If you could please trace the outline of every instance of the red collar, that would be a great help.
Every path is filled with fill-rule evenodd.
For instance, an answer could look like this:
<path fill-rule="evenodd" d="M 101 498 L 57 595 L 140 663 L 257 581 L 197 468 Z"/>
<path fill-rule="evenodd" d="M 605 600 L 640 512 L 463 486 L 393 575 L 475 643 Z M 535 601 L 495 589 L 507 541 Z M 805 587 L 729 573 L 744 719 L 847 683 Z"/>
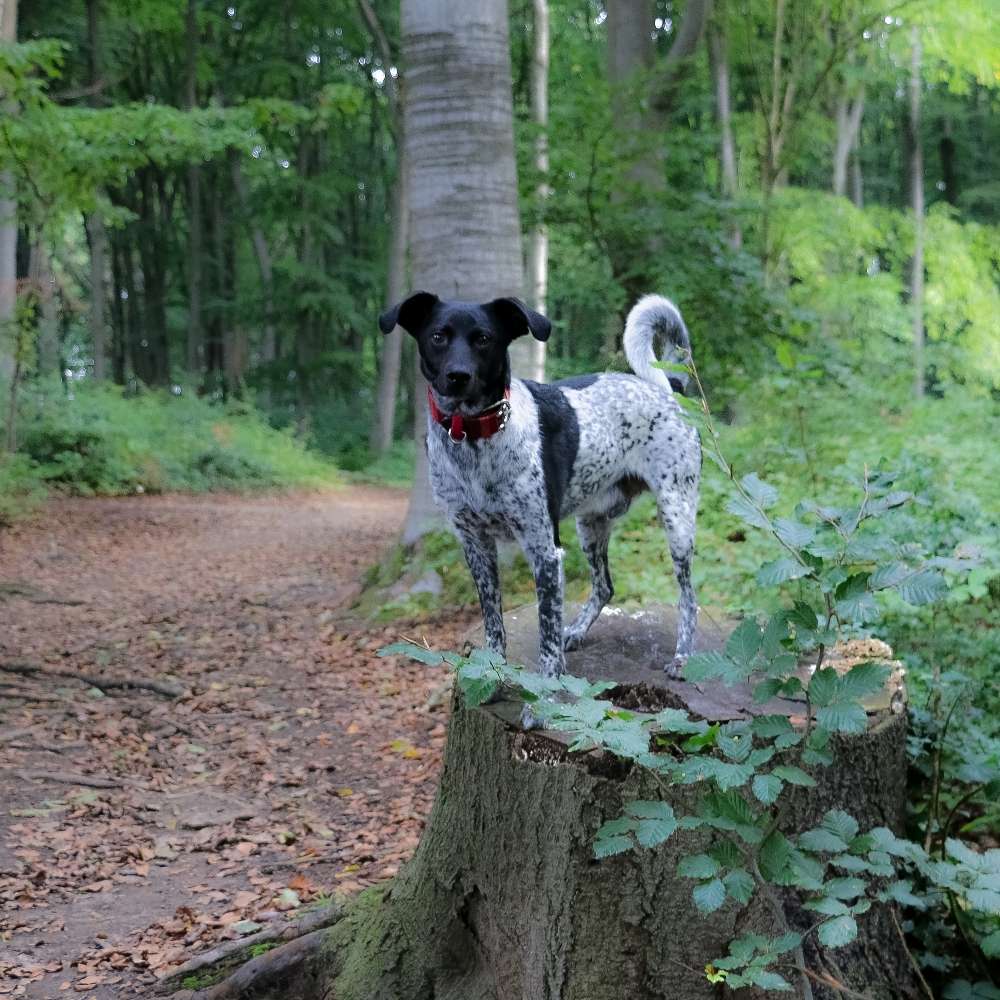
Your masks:
<path fill-rule="evenodd" d="M 428 387 L 428 401 L 431 418 L 437 423 L 448 430 L 450 440 L 456 444 L 465 440 L 472 441 L 489 438 L 504 428 L 508 421 L 510 413 L 510 388 L 505 389 L 504 398 L 486 409 L 479 414 L 471 416 L 464 416 L 458 413 L 450 416 L 442 413 L 436 403 L 430 387 Z"/>

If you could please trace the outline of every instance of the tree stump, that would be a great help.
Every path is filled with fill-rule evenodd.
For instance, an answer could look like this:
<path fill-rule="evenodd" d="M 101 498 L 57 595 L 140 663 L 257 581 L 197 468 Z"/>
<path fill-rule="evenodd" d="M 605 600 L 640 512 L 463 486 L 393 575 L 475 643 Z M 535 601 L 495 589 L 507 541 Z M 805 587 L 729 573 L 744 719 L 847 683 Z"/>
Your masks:
<path fill-rule="evenodd" d="M 322 949 L 297 978 L 269 996 L 362 1000 L 698 1000 L 722 995 L 725 989 L 706 980 L 705 963 L 727 953 L 729 940 L 748 930 L 779 934 L 772 911 L 757 898 L 743 911 L 730 902 L 707 918 L 692 904 L 692 881 L 676 874 L 678 858 L 704 849 L 708 838 L 702 831 L 679 831 L 658 849 L 593 860 L 595 830 L 632 800 L 668 798 L 678 816 L 694 811 L 700 786 L 661 786 L 649 773 L 600 751 L 568 754 L 566 733 L 520 729 L 520 703 L 502 702 L 471 710 L 455 701 L 437 799 L 414 858 L 391 884 L 364 894 L 326 937 Z M 568 655 L 568 671 L 591 679 L 614 679 L 620 686 L 603 696 L 631 709 L 653 711 L 676 706 L 708 720 L 736 719 L 752 712 L 802 714 L 802 704 L 787 700 L 754 707 L 746 690 L 666 680 L 661 668 L 674 651 L 673 608 L 655 608 L 636 614 L 608 608 L 594 626 L 583 648 Z M 882 824 L 899 831 L 905 802 L 905 719 L 898 677 L 878 704 L 871 706 L 867 733 L 837 740 L 835 764 L 815 772 L 817 789 L 790 789 L 789 830 L 809 829 L 831 807 L 852 812 L 864 829 Z M 806 963 L 814 971 L 829 970 L 853 989 L 872 997 L 913 996 L 911 964 L 888 908 L 877 905 L 859 919 L 859 940 L 827 956 L 807 946 Z M 536 646 L 536 611 L 530 606 L 506 615 L 510 662 L 531 662 Z M 722 647 L 731 625 L 702 613 L 698 649 Z M 794 926 L 807 927 L 816 914 L 795 911 L 789 896 L 785 907 Z M 783 974 L 801 990 L 801 978 L 784 968 Z M 814 997 L 836 995 L 814 983 Z"/>

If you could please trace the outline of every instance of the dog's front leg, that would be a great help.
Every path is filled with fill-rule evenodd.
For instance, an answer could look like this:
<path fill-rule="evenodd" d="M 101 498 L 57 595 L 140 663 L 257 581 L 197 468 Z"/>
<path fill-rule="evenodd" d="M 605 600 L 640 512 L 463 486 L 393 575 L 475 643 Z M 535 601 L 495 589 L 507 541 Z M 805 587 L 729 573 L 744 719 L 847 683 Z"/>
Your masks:
<path fill-rule="evenodd" d="M 563 575 L 562 550 L 556 548 L 551 536 L 544 542 L 537 536 L 521 536 L 520 541 L 533 571 L 538 602 L 539 636 L 538 671 L 545 676 L 559 677 L 563 672 L 565 665 L 563 646 Z"/>
<path fill-rule="evenodd" d="M 497 555 L 496 541 L 478 525 L 460 515 L 455 520 L 455 528 L 463 547 L 466 560 L 477 589 L 482 612 L 486 645 L 492 651 L 506 657 L 506 638 L 502 612 L 502 604 Z"/>

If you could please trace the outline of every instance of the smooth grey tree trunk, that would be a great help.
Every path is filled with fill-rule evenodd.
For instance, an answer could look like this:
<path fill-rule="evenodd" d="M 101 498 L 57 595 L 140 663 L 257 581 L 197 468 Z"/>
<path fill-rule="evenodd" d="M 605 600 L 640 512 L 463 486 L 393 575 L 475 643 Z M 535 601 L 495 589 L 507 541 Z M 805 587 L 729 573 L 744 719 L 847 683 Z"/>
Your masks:
<path fill-rule="evenodd" d="M 108 238 L 100 212 L 94 212 L 86 216 L 85 222 L 90 254 L 90 326 L 93 357 L 93 378 L 98 381 L 106 380 L 108 367 L 107 306 L 108 296 Z M 92 92 L 89 99 L 91 106 L 96 107 L 100 105 L 99 88 L 101 65 L 100 24 L 99 0 L 87 0 L 89 60 L 89 75 Z"/>
<path fill-rule="evenodd" d="M 406 81 L 404 144 L 410 205 L 410 243 L 413 286 L 435 292 L 443 298 L 479 301 L 522 293 L 523 267 L 514 145 L 507 0 L 467 0 L 459 5 L 442 0 L 402 0 L 403 69 Z M 403 535 L 405 543 L 415 541 L 440 519 L 432 515 L 433 505 L 421 458 L 426 423 L 417 432 L 418 465 Z M 510 351 L 515 375 L 530 370 L 530 348 L 522 337 Z M 418 408 L 423 405 L 425 388 L 416 389 Z"/>
<path fill-rule="evenodd" d="M 17 229 L 15 190 L 15 180 L 11 172 L 0 172 L 0 381 L 13 377 L 15 365 L 13 332 L 7 328 L 15 316 L 17 296 L 16 270 Z M 17 42 L 17 0 L 0 0 L 0 42 Z M 5 113 L 1 107 L 0 113 Z"/>
<path fill-rule="evenodd" d="M 534 166 L 540 178 L 535 190 L 535 210 L 537 217 L 533 222 L 529 236 L 528 269 L 528 286 L 531 305 L 540 313 L 545 314 L 548 276 L 548 228 L 544 219 L 545 203 L 550 193 L 548 182 L 549 164 L 548 133 L 549 106 L 548 97 L 550 30 L 548 0 L 533 0 L 533 50 L 531 74 L 531 97 L 532 119 L 538 131 L 535 142 Z M 528 377 L 536 381 L 544 381 L 545 375 L 546 343 L 531 340 L 532 357 Z"/>
<path fill-rule="evenodd" d="M 389 105 L 390 123 L 397 151 L 397 162 L 392 194 L 392 210 L 386 296 L 388 305 L 400 301 L 406 293 L 409 226 L 408 182 L 404 138 L 403 81 L 398 69 L 395 79 L 390 71 L 394 61 L 387 34 L 369 0 L 358 0 L 360 12 L 376 44 L 386 74 L 384 84 Z M 383 454 L 392 446 L 402 357 L 403 330 L 398 326 L 383 338 L 375 416 L 369 442 L 371 450 L 377 455 Z M 419 427 L 423 427 L 423 413 Z"/>
<path fill-rule="evenodd" d="M 832 185 L 834 195 L 845 196 L 848 192 L 848 179 L 851 154 L 857 147 L 864 106 L 865 95 L 863 90 L 853 98 L 842 92 L 838 97 L 835 111 L 836 137 L 833 158 Z"/>
<path fill-rule="evenodd" d="M 202 374 L 205 358 L 204 333 L 202 315 L 203 224 L 202 220 L 201 169 L 197 163 L 191 163 L 187 168 L 188 222 L 188 253 L 187 268 L 188 290 L 188 322 L 185 361 L 186 370 L 190 375 Z M 197 18 L 199 0 L 188 0 L 186 14 L 185 108 L 190 111 L 197 107 L 197 64 L 200 36 Z"/>
<path fill-rule="evenodd" d="M 90 249 L 90 323 L 93 357 L 93 377 L 98 381 L 106 380 L 108 372 L 108 363 L 107 314 L 106 310 L 107 296 L 108 240 L 103 220 L 98 213 L 93 213 L 86 217 L 86 226 Z"/>
<path fill-rule="evenodd" d="M 925 392 L 924 327 L 924 202 L 923 151 L 921 131 L 922 43 L 919 27 L 914 24 L 911 35 L 911 55 L 909 89 L 909 130 L 910 146 L 909 169 L 911 201 L 914 225 L 914 248 L 911 271 L 911 294 L 914 376 L 914 394 L 917 399 L 923 398 Z"/>
<path fill-rule="evenodd" d="M 728 43 L 725 20 L 724 0 L 717 0 L 707 27 L 707 41 L 711 73 L 713 77 L 716 101 L 716 114 L 720 135 L 720 166 L 721 188 L 723 195 L 731 201 L 736 198 L 738 187 L 735 141 L 733 136 Z M 728 241 L 734 250 L 742 246 L 742 232 L 737 220 L 733 219 L 729 229 Z"/>
<path fill-rule="evenodd" d="M 28 274 L 28 283 L 38 302 L 37 373 L 43 377 L 58 375 L 60 371 L 58 323 L 58 309 L 50 256 L 40 237 L 31 247 Z"/>

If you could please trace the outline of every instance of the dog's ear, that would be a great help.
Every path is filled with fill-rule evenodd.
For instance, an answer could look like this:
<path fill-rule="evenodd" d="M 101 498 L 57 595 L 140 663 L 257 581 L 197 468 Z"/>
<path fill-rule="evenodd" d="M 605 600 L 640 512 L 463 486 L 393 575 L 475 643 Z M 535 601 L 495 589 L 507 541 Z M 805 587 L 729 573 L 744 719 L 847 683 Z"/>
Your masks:
<path fill-rule="evenodd" d="M 530 332 L 535 339 L 543 342 L 548 340 L 551 332 L 551 323 L 546 317 L 528 307 L 519 299 L 512 297 L 494 299 L 483 307 L 497 318 L 499 329 L 510 341 Z"/>
<path fill-rule="evenodd" d="M 398 325 L 404 328 L 408 333 L 415 335 L 426 323 L 434 306 L 440 301 L 437 295 L 424 291 L 417 291 L 381 314 L 378 322 L 382 333 L 387 335 Z"/>

